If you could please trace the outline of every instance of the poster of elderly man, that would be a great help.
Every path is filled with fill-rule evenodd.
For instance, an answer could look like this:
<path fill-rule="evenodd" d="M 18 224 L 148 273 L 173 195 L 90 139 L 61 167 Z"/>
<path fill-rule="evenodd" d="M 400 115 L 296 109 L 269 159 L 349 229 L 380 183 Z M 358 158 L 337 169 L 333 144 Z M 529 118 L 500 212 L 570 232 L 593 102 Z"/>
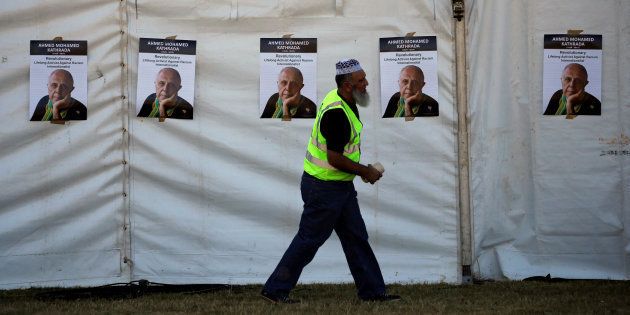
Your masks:
<path fill-rule="evenodd" d="M 313 38 L 260 38 L 260 91 L 259 106 L 260 118 L 280 118 L 286 121 L 292 118 L 314 118 L 317 112 L 316 101 L 317 39 Z"/>
<path fill-rule="evenodd" d="M 542 103 L 543 115 L 561 115 L 570 118 L 581 115 L 601 115 L 601 87 L 602 65 L 602 35 L 584 35 L 546 34 L 544 38 L 543 98 Z"/>
<path fill-rule="evenodd" d="M 439 116 L 437 61 L 437 41 L 436 36 L 410 36 L 406 37 L 398 37 L 380 38 L 381 110 L 383 118 L 403 117 L 411 119 L 416 117 Z"/>
<path fill-rule="evenodd" d="M 157 118 L 161 120 L 168 118 L 175 119 L 193 119 L 194 103 L 196 41 L 168 39 L 140 38 L 138 64 L 138 78 L 136 108 L 138 117 Z"/>
<path fill-rule="evenodd" d="M 31 40 L 30 45 L 31 63 L 30 68 L 30 89 L 29 116 L 31 121 L 41 121 L 64 122 L 70 120 L 87 120 L 87 41 L 81 41 Z"/>

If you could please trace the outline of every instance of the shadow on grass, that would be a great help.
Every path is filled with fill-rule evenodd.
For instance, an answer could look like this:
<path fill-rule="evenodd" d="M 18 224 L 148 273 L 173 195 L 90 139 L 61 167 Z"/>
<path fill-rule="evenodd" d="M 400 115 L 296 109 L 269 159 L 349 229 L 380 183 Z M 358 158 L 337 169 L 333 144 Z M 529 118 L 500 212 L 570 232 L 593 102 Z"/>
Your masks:
<path fill-rule="evenodd" d="M 140 297 L 148 294 L 161 293 L 188 293 L 192 294 L 216 292 L 222 290 L 234 290 L 232 286 L 224 284 L 196 284 L 180 285 L 156 283 L 145 280 L 140 280 L 127 283 L 118 283 L 96 287 L 84 288 L 60 289 L 55 289 L 38 293 L 34 296 L 38 299 L 43 301 L 60 299 L 61 300 L 69 300 L 94 298 L 115 299 L 127 299 Z"/>

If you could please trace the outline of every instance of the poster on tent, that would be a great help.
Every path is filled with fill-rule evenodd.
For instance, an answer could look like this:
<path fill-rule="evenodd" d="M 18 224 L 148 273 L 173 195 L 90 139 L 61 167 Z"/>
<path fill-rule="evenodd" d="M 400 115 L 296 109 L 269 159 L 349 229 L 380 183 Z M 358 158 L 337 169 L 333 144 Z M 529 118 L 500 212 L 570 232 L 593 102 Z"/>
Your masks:
<path fill-rule="evenodd" d="M 543 90 L 542 109 L 543 115 L 601 115 L 601 101 L 602 55 L 602 35 L 578 35 L 556 34 L 544 34 Z"/>
<path fill-rule="evenodd" d="M 136 109 L 137 117 L 185 119 L 193 119 L 195 76 L 196 48 L 196 41 L 192 40 L 158 39 L 152 38 L 139 38 L 138 71 Z"/>
<path fill-rule="evenodd" d="M 317 38 L 260 38 L 260 71 L 259 108 L 260 118 L 281 118 L 287 121 L 291 118 L 315 118 L 317 110 L 316 101 Z"/>
<path fill-rule="evenodd" d="M 30 40 L 30 47 L 31 62 L 30 66 L 29 107 L 29 117 L 31 121 L 52 121 L 87 120 L 87 41 L 81 40 L 64 40 L 60 41 L 46 40 Z"/>
<path fill-rule="evenodd" d="M 414 117 L 439 116 L 438 94 L 437 53 L 437 36 L 410 36 L 408 37 L 394 37 L 380 38 L 380 60 L 381 112 L 383 118 L 402 117 Z"/>

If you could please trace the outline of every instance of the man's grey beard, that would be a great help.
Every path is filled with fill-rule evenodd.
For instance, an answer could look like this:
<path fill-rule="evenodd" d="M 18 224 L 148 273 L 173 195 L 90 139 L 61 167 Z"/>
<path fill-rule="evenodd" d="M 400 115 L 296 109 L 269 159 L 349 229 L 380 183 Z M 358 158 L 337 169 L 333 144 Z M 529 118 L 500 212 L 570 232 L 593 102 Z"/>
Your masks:
<path fill-rule="evenodd" d="M 367 107 L 370 101 L 370 97 L 367 91 L 363 92 L 361 92 L 355 89 L 352 90 L 352 95 L 357 104 L 362 107 Z"/>

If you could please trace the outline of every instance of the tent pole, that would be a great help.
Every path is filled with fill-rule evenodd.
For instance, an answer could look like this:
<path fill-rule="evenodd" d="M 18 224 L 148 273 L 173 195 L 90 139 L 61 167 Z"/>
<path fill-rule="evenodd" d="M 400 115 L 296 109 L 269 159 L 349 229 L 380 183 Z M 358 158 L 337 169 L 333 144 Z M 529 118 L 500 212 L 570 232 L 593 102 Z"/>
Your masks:
<path fill-rule="evenodd" d="M 464 0 L 453 0 L 452 3 L 455 28 L 456 77 L 456 96 L 458 119 L 458 160 L 459 182 L 459 196 L 460 242 L 460 254 L 462 270 L 462 284 L 472 284 L 472 279 L 471 265 L 472 263 L 472 246 L 470 197 L 469 174 L 469 149 L 467 92 L 466 51 L 466 30 L 464 18 Z"/>

